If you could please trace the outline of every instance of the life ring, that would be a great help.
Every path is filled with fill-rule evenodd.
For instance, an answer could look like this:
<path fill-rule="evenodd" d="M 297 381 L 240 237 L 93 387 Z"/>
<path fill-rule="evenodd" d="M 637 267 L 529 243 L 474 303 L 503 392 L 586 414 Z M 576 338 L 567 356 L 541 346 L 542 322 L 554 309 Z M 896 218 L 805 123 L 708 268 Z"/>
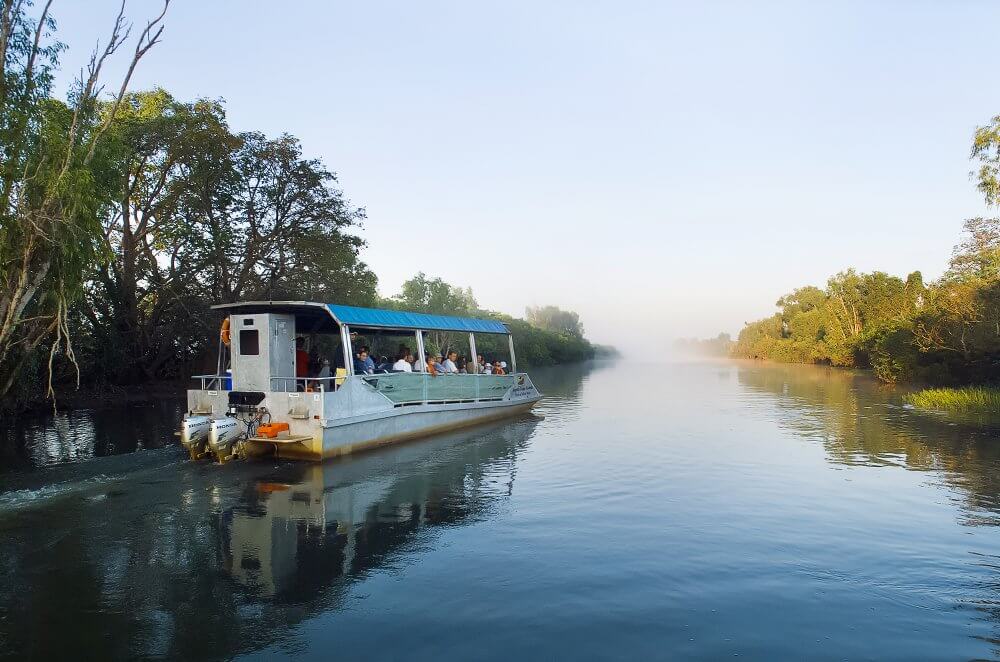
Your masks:
<path fill-rule="evenodd" d="M 221 326 L 220 333 L 221 340 L 227 348 L 231 344 L 230 321 L 229 317 L 226 317 L 223 321 Z"/>

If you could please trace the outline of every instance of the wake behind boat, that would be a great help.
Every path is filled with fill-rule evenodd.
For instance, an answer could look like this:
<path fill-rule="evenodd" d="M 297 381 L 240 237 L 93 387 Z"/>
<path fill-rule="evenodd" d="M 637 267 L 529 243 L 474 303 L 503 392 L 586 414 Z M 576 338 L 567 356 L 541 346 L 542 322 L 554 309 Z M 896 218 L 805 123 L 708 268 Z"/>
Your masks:
<path fill-rule="evenodd" d="M 188 410 L 181 424 L 181 441 L 195 459 L 212 455 L 222 462 L 235 456 L 269 455 L 318 460 L 527 412 L 542 398 L 526 373 L 517 373 L 513 340 L 508 328 L 497 320 L 454 317 L 311 302 L 250 302 L 214 306 L 227 313 L 220 338 L 220 357 L 216 374 L 195 376 L 201 387 L 188 391 Z M 468 345 L 471 358 L 466 373 L 438 372 L 428 365 L 427 335 L 452 348 L 456 334 Z M 506 336 L 511 374 L 487 374 L 477 360 L 476 335 Z M 358 358 L 362 337 L 374 345 L 395 345 L 400 355 L 412 353 L 416 360 L 412 372 L 393 368 L 402 363 L 375 365 Z M 223 370 L 229 356 L 230 371 Z M 311 354 L 303 349 L 309 341 Z"/>

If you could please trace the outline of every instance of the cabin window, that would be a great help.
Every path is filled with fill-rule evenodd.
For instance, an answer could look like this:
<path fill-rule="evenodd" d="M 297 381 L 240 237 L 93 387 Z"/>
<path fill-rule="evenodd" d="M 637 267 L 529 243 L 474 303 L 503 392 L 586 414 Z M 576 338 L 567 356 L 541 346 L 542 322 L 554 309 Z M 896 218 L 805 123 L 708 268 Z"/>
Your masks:
<path fill-rule="evenodd" d="M 240 330 L 239 343 L 240 355 L 259 355 L 259 333 L 257 329 L 249 330 Z"/>
<path fill-rule="evenodd" d="M 255 321 L 251 318 L 245 318 L 243 321 L 244 326 L 253 326 L 254 322 Z"/>

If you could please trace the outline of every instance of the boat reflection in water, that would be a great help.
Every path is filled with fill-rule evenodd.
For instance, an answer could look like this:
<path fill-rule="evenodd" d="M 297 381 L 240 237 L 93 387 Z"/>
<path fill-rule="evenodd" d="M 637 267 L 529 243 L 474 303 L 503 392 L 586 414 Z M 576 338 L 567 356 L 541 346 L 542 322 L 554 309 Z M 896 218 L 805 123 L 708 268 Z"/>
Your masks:
<path fill-rule="evenodd" d="M 0 573 L 0 658 L 70 659 L 84 649 L 91 660 L 158 656 L 183 659 L 219 659 L 252 652 L 285 641 L 294 626 L 321 612 L 339 613 L 350 588 L 374 572 L 404 565 L 403 554 L 432 544 L 425 534 L 442 525 L 465 525 L 501 513 L 514 485 L 517 458 L 531 438 L 540 417 L 529 415 L 323 464 L 289 462 L 271 467 L 256 462 L 227 466 L 193 465 L 181 459 L 112 482 L 84 480 L 68 494 L 48 499 L 0 504 L 0 531 L 5 543 Z"/>
<path fill-rule="evenodd" d="M 286 465 L 252 482 L 237 505 L 221 513 L 220 541 L 224 569 L 252 595 L 307 605 L 309 601 L 341 580 L 341 591 L 354 579 L 393 562 L 394 554 L 405 549 L 427 527 L 467 523 L 489 516 L 509 497 L 515 480 L 517 455 L 530 438 L 539 419 L 530 417 L 449 435 L 342 462 Z"/>

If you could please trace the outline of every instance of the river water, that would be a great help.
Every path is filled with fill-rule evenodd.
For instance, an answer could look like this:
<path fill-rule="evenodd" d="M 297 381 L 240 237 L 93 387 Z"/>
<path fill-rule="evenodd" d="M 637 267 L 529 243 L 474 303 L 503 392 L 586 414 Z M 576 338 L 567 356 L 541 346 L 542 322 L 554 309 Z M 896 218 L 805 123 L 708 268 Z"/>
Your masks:
<path fill-rule="evenodd" d="M 190 464 L 173 437 L 180 403 L 22 419 L 0 430 L 0 656 L 41 659 L 181 658 L 420 659 L 688 658 L 949 660 L 1000 657 L 1000 442 L 996 429 L 924 414 L 900 406 L 900 393 L 859 374 L 816 367 L 700 362 L 647 365 L 619 362 L 532 371 L 545 399 L 531 416 L 320 465 L 268 463 Z"/>

